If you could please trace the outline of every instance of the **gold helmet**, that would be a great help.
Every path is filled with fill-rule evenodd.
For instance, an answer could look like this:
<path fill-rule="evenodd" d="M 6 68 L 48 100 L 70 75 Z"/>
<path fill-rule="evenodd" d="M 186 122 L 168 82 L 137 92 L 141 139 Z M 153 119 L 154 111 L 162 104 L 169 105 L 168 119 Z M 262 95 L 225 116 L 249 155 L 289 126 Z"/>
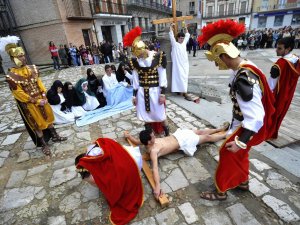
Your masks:
<path fill-rule="evenodd" d="M 6 51 L 9 56 L 10 56 L 12 61 L 19 67 L 23 66 L 22 65 L 22 63 L 17 57 L 26 55 L 23 49 L 23 48 L 18 46 L 19 37 L 15 36 L 6 36 L 8 37 L 4 37 L 0 38 L 0 51 Z"/>
<path fill-rule="evenodd" d="M 147 58 L 148 56 L 147 51 L 147 47 L 145 43 L 141 40 L 142 29 L 138 26 L 137 26 L 126 34 L 123 38 L 123 43 L 124 47 L 129 46 L 133 47 L 132 48 L 132 51 L 135 56 L 139 58 Z"/>
<path fill-rule="evenodd" d="M 235 21 L 229 20 L 220 20 L 216 22 L 203 27 L 201 36 L 198 37 L 198 41 L 202 46 L 207 42 L 210 46 L 210 51 L 205 52 L 207 59 L 211 61 L 215 61 L 218 66 L 220 70 L 225 70 L 229 68 L 224 63 L 220 58 L 220 54 L 226 54 L 232 58 L 235 58 L 239 56 L 240 52 L 233 44 L 231 41 L 237 37 L 241 34 L 245 32 L 245 28 L 244 24 L 240 24 Z"/>

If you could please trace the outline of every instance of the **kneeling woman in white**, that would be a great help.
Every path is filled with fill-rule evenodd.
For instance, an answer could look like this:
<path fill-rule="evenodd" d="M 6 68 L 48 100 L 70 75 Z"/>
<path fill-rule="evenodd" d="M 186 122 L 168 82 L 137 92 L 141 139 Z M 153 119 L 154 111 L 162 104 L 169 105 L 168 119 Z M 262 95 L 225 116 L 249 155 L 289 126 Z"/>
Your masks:
<path fill-rule="evenodd" d="M 74 114 L 73 113 L 66 110 L 65 101 L 65 99 L 62 92 L 63 85 L 61 81 L 57 80 L 56 80 L 48 91 L 47 93 L 47 97 L 49 104 L 50 104 L 54 114 L 55 119 L 54 123 L 57 124 L 62 124 L 67 123 L 74 122 L 75 118 Z"/>
<path fill-rule="evenodd" d="M 75 90 L 80 102 L 81 102 L 82 106 L 86 111 L 90 111 L 95 109 L 100 105 L 98 101 L 93 92 L 91 92 L 88 88 L 88 83 L 85 78 L 81 78 L 76 84 L 75 86 Z"/>

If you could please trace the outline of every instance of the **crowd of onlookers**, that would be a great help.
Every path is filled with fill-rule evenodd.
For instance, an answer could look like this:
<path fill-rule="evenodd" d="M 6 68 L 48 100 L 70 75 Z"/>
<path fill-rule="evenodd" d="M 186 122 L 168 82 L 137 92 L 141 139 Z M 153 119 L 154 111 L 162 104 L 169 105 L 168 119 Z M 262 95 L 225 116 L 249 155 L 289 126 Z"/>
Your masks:
<path fill-rule="evenodd" d="M 123 48 L 122 43 L 119 43 L 118 46 L 105 40 L 98 45 L 94 41 L 91 46 L 87 46 L 81 45 L 78 47 L 71 43 L 63 45 L 61 44 L 57 47 L 51 40 L 49 43 L 49 50 L 51 54 L 51 58 L 52 58 L 55 70 L 59 70 L 62 64 L 65 67 L 77 66 L 86 65 L 101 64 L 115 62 L 115 61 L 122 62 L 126 62 L 128 54 L 127 52 L 127 48 Z"/>

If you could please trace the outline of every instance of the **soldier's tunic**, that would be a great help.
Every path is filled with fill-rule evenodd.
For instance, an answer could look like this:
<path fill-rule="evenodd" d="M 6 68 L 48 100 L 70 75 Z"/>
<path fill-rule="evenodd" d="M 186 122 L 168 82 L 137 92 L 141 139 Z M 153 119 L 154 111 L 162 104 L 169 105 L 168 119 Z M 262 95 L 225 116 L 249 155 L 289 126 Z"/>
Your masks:
<path fill-rule="evenodd" d="M 219 152 L 220 157 L 218 166 L 215 177 L 215 184 L 218 192 L 224 193 L 229 189 L 235 188 L 243 182 L 248 181 L 249 171 L 249 151 L 251 147 L 256 145 L 269 138 L 271 133 L 272 117 L 275 110 L 273 106 L 274 102 L 274 98 L 267 82 L 265 75 L 252 63 L 248 61 L 244 61 L 234 73 L 230 83 L 230 94 L 233 104 L 233 117 L 231 126 L 227 134 L 227 138 L 222 145 Z M 238 136 L 240 140 L 247 144 L 247 149 L 241 149 L 235 153 L 228 151 L 225 145 L 230 142 L 234 141 L 236 136 Z M 244 91 L 246 86 L 246 90 L 251 90 L 251 94 L 247 96 Z M 245 141 L 241 140 L 244 136 Z"/>
<path fill-rule="evenodd" d="M 19 68 L 11 68 L 10 71 L 6 77 L 6 79 L 9 84 L 12 91 L 13 95 L 18 102 L 18 106 L 22 115 L 26 122 L 32 130 L 43 130 L 53 123 L 54 117 L 51 107 L 48 103 L 43 106 L 39 105 L 40 101 L 45 98 L 46 90 L 44 86 L 39 77 L 39 73 L 35 65 L 29 65 Z"/>
<path fill-rule="evenodd" d="M 130 66 L 133 71 L 133 89 L 137 92 L 136 96 L 137 100 L 136 110 L 138 119 L 145 122 L 161 122 L 166 119 L 165 106 L 164 104 L 159 104 L 159 99 L 162 89 L 167 87 L 166 66 L 166 57 L 162 52 L 158 53 L 150 50 L 148 58 L 145 59 L 141 58 L 134 58 L 130 60 Z"/>

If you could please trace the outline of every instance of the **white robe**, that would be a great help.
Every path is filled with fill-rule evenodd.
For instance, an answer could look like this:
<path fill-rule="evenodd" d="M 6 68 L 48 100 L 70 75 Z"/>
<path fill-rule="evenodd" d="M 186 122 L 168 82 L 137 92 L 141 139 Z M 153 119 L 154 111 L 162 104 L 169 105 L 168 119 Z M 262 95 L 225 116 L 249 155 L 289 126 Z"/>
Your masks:
<path fill-rule="evenodd" d="M 65 102 L 65 99 L 62 93 L 58 93 L 58 94 L 60 98 L 60 104 L 56 105 L 51 105 L 52 110 L 54 115 L 55 120 L 54 121 L 55 124 L 61 124 L 70 123 L 75 121 L 75 117 L 73 113 L 72 112 L 62 111 L 61 110 L 61 104 Z"/>
<path fill-rule="evenodd" d="M 172 92 L 176 92 L 187 93 L 188 78 L 189 72 L 189 66 L 188 55 L 186 50 L 186 46 L 188 41 L 190 37 L 190 33 L 186 33 L 185 36 L 183 43 L 179 43 L 175 40 L 173 32 L 174 31 L 170 31 L 169 34 L 171 42 L 172 49 L 171 53 L 172 63 Z"/>
<path fill-rule="evenodd" d="M 139 79 L 137 71 L 134 69 L 132 73 L 133 77 L 133 89 L 138 90 L 136 98 L 137 98 L 137 103 L 136 107 L 137 115 L 138 119 L 145 122 L 161 122 L 166 119 L 165 106 L 164 104 L 159 104 L 159 99 L 161 91 L 161 87 L 167 87 L 166 69 L 162 67 L 158 67 L 159 83 L 159 87 L 150 87 L 149 90 L 150 108 L 150 112 L 147 112 L 145 107 L 144 92 L 144 88 L 139 86 Z M 148 58 L 145 59 L 141 58 L 137 60 L 141 68 L 142 67 L 150 67 L 155 53 L 154 51 L 150 51 Z"/>
<path fill-rule="evenodd" d="M 116 80 L 116 76 L 113 72 L 109 77 L 107 74 L 104 75 L 102 79 L 103 83 L 103 93 L 106 98 L 109 89 L 112 89 L 116 87 L 118 83 L 117 78 Z"/>
<path fill-rule="evenodd" d="M 96 97 L 90 95 L 85 92 L 84 93 L 86 98 L 86 102 L 85 103 L 82 107 L 84 110 L 89 111 L 95 110 L 100 104 L 97 99 Z"/>

